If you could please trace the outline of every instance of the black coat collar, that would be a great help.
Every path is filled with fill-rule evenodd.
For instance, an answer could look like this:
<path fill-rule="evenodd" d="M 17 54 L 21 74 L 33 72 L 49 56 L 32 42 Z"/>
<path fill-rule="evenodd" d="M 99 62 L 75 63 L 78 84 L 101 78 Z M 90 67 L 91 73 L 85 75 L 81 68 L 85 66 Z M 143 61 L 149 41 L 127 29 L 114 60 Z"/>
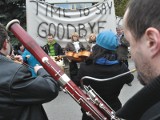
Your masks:
<path fill-rule="evenodd" d="M 136 94 L 130 99 L 127 102 L 123 107 L 123 108 L 117 111 L 116 114 L 118 117 L 123 118 L 129 120 L 139 120 L 140 118 L 145 112 L 146 111 L 155 104 L 160 101 L 160 76 L 158 76 L 158 77 L 151 82 L 151 83 L 144 87 Z"/>

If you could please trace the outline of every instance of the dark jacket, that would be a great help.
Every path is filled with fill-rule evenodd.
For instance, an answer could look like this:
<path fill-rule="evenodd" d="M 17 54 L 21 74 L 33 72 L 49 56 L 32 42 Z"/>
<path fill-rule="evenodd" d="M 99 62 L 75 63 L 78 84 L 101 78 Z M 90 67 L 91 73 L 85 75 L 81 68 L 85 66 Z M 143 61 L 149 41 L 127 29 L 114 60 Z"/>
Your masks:
<path fill-rule="evenodd" d="M 69 71 L 71 79 L 73 79 L 73 77 L 75 77 L 77 75 L 78 71 L 78 65 L 77 64 L 78 60 L 77 62 L 75 57 L 75 60 L 73 56 L 72 56 L 69 63 Z M 74 42 L 68 42 L 65 48 L 66 51 L 76 52 L 76 49 L 73 43 Z M 81 51 L 85 50 L 85 48 L 81 42 L 79 42 L 79 47 L 81 48 L 77 51 Z"/>
<path fill-rule="evenodd" d="M 63 54 L 63 49 L 61 47 L 58 43 L 53 44 L 54 46 L 55 52 L 55 56 L 59 55 L 63 55 L 64 53 Z M 49 49 L 49 45 L 47 44 L 42 47 L 42 48 L 46 53 L 47 54 L 49 55 L 50 51 Z"/>
<path fill-rule="evenodd" d="M 65 48 L 66 52 L 67 51 L 77 52 L 75 50 L 75 48 L 72 42 L 71 42 L 67 43 L 67 44 Z M 85 50 L 85 48 L 81 42 L 79 42 L 80 49 L 78 50 L 80 51 Z"/>
<path fill-rule="evenodd" d="M 102 97 L 104 101 L 108 103 L 115 111 L 121 108 L 121 103 L 118 97 L 122 88 L 125 83 L 127 84 L 131 82 L 133 80 L 134 76 L 132 74 L 128 74 L 122 77 L 119 77 L 119 78 L 104 82 L 97 82 L 92 80 L 84 79 L 83 81 L 85 85 L 91 85 L 92 88 Z M 87 76 L 103 79 L 104 78 L 109 78 L 123 73 L 129 71 L 125 64 L 118 64 L 120 63 L 113 65 L 105 65 L 91 64 L 87 65 L 86 63 L 81 63 L 80 66 L 80 68 L 77 76 L 74 81 L 77 85 L 80 85 L 79 81 L 80 81 L 82 77 Z"/>
<path fill-rule="evenodd" d="M 0 103 L 0 120 L 48 120 L 48 119 L 44 110 L 42 106 L 42 104 L 50 101 L 57 97 L 58 93 L 58 87 L 57 82 L 53 80 L 49 74 L 43 69 L 39 69 L 37 75 L 38 73 L 38 78 L 32 77 L 31 73 L 28 68 L 20 64 L 16 63 L 11 60 L 7 59 L 5 56 L 1 55 L 0 56 Z"/>
<path fill-rule="evenodd" d="M 154 80 L 148 85 L 142 88 L 140 91 L 127 101 L 127 103 L 118 111 L 117 111 L 116 115 L 121 118 L 123 118 L 127 120 L 160 120 L 160 91 L 160 77 L 158 77 Z"/>
<path fill-rule="evenodd" d="M 125 38 L 123 34 L 120 38 L 120 42 L 119 40 L 120 43 L 117 49 L 118 60 L 123 61 L 128 59 L 128 54 L 129 52 L 128 51 L 129 43 Z"/>

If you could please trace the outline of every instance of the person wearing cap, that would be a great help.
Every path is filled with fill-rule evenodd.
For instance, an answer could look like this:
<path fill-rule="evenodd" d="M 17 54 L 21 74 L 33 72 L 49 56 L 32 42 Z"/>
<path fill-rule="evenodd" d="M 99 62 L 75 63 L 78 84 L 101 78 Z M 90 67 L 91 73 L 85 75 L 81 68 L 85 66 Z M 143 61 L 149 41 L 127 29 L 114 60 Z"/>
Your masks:
<path fill-rule="evenodd" d="M 118 44 L 117 38 L 115 34 L 111 31 L 104 31 L 100 33 L 99 33 L 96 39 L 96 44 L 93 48 L 93 50 L 91 56 L 84 62 L 80 64 L 80 66 L 78 74 L 75 79 L 77 85 L 80 85 L 80 81 L 82 77 L 87 76 L 88 76 L 101 79 L 113 77 L 120 74 L 130 71 L 124 63 L 122 65 L 117 59 L 117 55 L 116 51 Z M 109 81 L 103 81 L 103 82 L 86 79 L 83 80 L 83 84 L 88 85 L 90 85 L 100 96 L 112 109 L 116 111 L 122 107 L 121 101 L 120 101 L 118 97 L 122 88 L 123 88 L 123 85 L 126 84 L 131 83 L 134 78 L 134 76 L 130 73 L 126 75 Z M 82 107 L 82 114 L 83 112 L 82 120 L 92 120 L 92 118 L 86 115 L 86 112 L 85 112 Z"/>

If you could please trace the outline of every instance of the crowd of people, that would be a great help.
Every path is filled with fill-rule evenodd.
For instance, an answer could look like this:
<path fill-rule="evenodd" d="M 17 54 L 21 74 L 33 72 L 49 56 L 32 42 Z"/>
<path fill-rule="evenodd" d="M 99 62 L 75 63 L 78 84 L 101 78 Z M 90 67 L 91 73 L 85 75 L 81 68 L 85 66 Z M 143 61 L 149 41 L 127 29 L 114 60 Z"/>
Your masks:
<path fill-rule="evenodd" d="M 129 71 L 128 66 L 126 63 L 127 59 L 123 59 L 118 55 L 118 51 L 119 46 L 123 44 L 121 41 L 122 37 L 124 37 L 123 33 L 123 29 L 118 29 L 122 26 L 118 26 L 117 29 L 118 30 L 117 35 L 111 31 L 104 31 L 100 33 L 96 36 L 96 33 L 91 33 L 88 38 L 88 42 L 86 46 L 81 42 L 79 40 L 79 36 L 77 32 L 73 33 L 71 36 L 71 42 L 67 43 L 64 49 L 58 43 L 54 38 L 53 34 L 49 33 L 46 38 L 48 43 L 41 47 L 45 53 L 52 57 L 55 56 L 59 56 L 64 55 L 69 52 L 73 53 L 73 59 L 68 59 L 69 65 L 69 75 L 71 79 L 78 86 L 80 86 L 80 79 L 85 76 L 89 76 L 102 79 L 112 77 L 123 73 Z M 116 111 L 122 107 L 121 103 L 118 97 L 122 88 L 124 84 L 130 84 L 134 78 L 132 74 L 129 74 L 125 76 L 108 82 L 95 82 L 91 80 L 85 80 L 85 85 L 91 85 L 102 98 Z M 41 65 L 33 55 L 24 47 L 22 43 L 18 43 L 18 45 L 13 47 L 12 52 L 16 59 L 21 59 L 22 63 L 20 66 L 24 69 L 29 69 L 26 73 L 27 76 L 26 79 L 32 79 L 31 81 L 39 78 L 40 73 L 38 73 L 39 69 L 44 69 Z M 44 74 L 50 78 L 40 78 L 43 79 L 48 79 L 49 81 L 53 80 L 53 83 L 48 83 L 54 85 L 53 89 L 54 89 L 55 98 L 58 93 L 56 90 L 60 90 L 59 84 L 50 77 L 47 72 L 43 70 Z M 74 55 L 78 55 L 82 51 L 89 51 L 91 54 L 84 59 L 83 55 L 83 60 L 75 57 Z M 93 120 L 85 114 L 87 113 L 81 108 L 83 115 L 81 120 Z M 6 32 L 2 25 L 1 24 L 1 29 Z M 17 81 L 18 77 L 15 77 L 15 82 Z M 26 83 L 22 82 L 19 86 Z M 36 116 L 29 116 L 34 118 Z M 17 74 L 19 71 L 17 68 Z M 31 99 L 35 99 L 32 96 Z M 103 93 L 107 90 L 108 92 Z M 1 49 L 3 50 L 3 45 Z M 1 52 L 3 56 L 3 51 Z M 50 87 L 48 88 L 53 90 Z M 40 98 L 39 102 L 42 99 Z M 26 106 L 30 107 L 31 105 Z M 29 83 L 30 81 L 28 81 L 28 85 Z M 28 87 L 27 85 L 24 87 Z M 52 98 L 52 96 L 50 100 L 54 98 Z M 45 89 L 44 92 L 45 94 Z"/>
<path fill-rule="evenodd" d="M 94 81 L 88 78 L 84 80 L 84 84 L 92 87 L 115 112 L 117 117 L 128 120 L 160 120 L 160 115 L 159 110 L 160 106 L 159 87 L 159 79 L 160 35 L 159 17 L 160 13 L 158 9 L 160 1 L 156 0 L 130 0 L 125 13 L 123 26 L 118 25 L 116 28 L 116 33 L 109 30 L 105 30 L 97 34 L 93 33 L 90 34 L 87 41 L 86 46 L 80 41 L 80 35 L 76 32 L 71 35 L 71 41 L 66 44 L 65 48 L 62 48 L 58 42 L 54 39 L 54 35 L 50 33 L 46 36 L 47 44 L 41 47 L 49 56 L 65 56 L 68 52 L 72 53 L 72 58 L 75 55 L 81 56 L 78 54 L 83 51 L 89 51 L 91 54 L 84 59 L 84 56 L 79 58 L 72 59 L 68 57 L 70 78 L 77 86 L 81 87 L 80 81 L 84 76 L 88 76 L 100 79 L 110 78 L 129 71 L 128 54 L 129 54 L 128 47 L 132 48 L 130 52 L 135 65 L 140 83 L 145 86 L 140 91 L 131 98 L 122 106 L 121 102 L 119 99 L 119 95 L 125 83 L 126 84 L 130 85 L 134 78 L 131 72 L 121 77 L 116 78 L 109 81 Z M 0 24 L 0 64 L 1 68 L 5 68 L 0 72 L 1 79 L 0 84 L 0 107 L 1 111 L 0 114 L 0 120 L 48 120 L 47 116 L 43 108 L 42 104 L 50 101 L 57 97 L 60 88 L 59 84 L 49 75 L 33 55 L 20 43 L 13 47 L 11 44 L 10 39 L 4 25 Z M 87 115 L 85 110 L 81 108 L 83 114 L 82 116 L 82 120 L 92 120 L 94 119 Z M 14 62 L 12 58 L 13 58 L 24 64 L 21 64 Z"/>

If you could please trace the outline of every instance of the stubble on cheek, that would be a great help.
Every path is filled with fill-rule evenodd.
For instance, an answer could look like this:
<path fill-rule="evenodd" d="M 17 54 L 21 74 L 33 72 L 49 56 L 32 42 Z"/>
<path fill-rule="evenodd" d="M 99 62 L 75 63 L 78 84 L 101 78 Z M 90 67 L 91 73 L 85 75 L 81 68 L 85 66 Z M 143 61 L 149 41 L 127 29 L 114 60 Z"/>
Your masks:
<path fill-rule="evenodd" d="M 145 85 L 149 83 L 153 78 L 153 70 L 152 72 L 150 64 L 146 62 L 147 63 L 143 62 L 145 63 L 141 63 L 141 65 L 137 66 L 137 72 L 138 70 L 137 77 L 138 79 L 142 85 Z"/>

